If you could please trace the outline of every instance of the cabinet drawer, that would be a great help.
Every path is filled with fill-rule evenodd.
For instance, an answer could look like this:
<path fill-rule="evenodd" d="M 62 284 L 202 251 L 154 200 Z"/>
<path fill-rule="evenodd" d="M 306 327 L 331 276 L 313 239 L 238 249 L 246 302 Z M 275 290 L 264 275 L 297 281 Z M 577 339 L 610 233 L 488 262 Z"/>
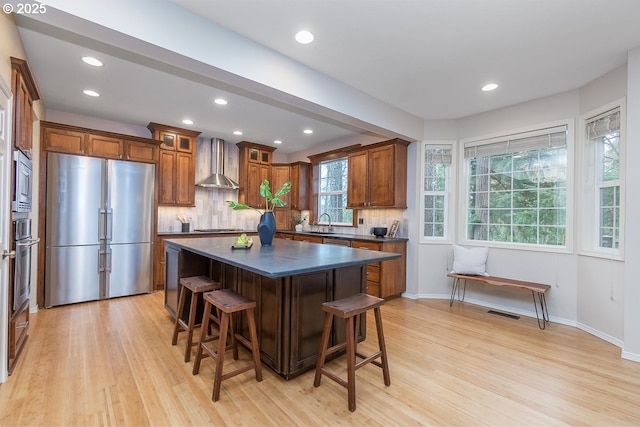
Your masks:
<path fill-rule="evenodd" d="M 29 305 L 27 300 L 27 303 L 23 305 L 22 310 L 13 317 L 10 323 L 9 334 L 9 358 L 12 359 L 16 357 L 23 342 L 26 338 L 29 324 Z"/>
<path fill-rule="evenodd" d="M 367 281 L 367 294 L 378 297 L 380 297 L 380 284 L 375 282 Z"/>
<path fill-rule="evenodd" d="M 364 249 L 375 250 L 380 251 L 381 249 L 381 244 L 376 242 L 360 241 L 355 240 L 351 243 L 353 248 Z"/>
<path fill-rule="evenodd" d="M 380 281 L 380 270 L 379 263 L 377 264 L 369 264 L 367 267 L 367 280 L 371 282 L 375 282 L 379 283 Z"/>

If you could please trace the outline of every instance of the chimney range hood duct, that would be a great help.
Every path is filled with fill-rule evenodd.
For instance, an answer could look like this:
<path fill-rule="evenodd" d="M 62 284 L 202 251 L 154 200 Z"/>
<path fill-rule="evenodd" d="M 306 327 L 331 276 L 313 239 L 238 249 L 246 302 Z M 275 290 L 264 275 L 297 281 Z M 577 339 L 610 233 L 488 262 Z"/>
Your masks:
<path fill-rule="evenodd" d="M 196 184 L 197 186 L 209 188 L 230 189 L 239 190 L 239 185 L 233 180 L 224 175 L 224 140 L 217 138 L 211 138 L 211 174 L 207 177 Z"/>

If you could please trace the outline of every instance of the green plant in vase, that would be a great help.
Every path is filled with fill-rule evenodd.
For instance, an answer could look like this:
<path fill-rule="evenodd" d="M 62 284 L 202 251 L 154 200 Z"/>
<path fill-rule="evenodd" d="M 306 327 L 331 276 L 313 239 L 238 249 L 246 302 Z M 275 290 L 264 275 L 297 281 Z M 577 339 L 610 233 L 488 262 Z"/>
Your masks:
<path fill-rule="evenodd" d="M 261 210 L 245 204 L 232 201 L 227 201 L 228 206 L 235 210 L 240 210 L 251 209 L 256 211 L 261 214 L 260 221 L 258 225 L 258 232 L 262 246 L 270 246 L 272 242 L 275 231 L 275 216 L 273 211 L 275 207 L 283 207 L 287 205 L 280 197 L 290 192 L 291 188 L 291 183 L 287 182 L 273 194 L 270 188 L 269 180 L 264 180 L 260 186 L 260 194 L 265 200 L 265 209 Z"/>

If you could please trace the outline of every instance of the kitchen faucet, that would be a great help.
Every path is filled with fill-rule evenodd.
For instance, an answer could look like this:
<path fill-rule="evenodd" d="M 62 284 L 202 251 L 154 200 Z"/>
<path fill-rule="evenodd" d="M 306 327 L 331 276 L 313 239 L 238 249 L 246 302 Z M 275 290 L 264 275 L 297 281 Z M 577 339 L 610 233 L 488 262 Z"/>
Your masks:
<path fill-rule="evenodd" d="M 321 218 L 326 215 L 328 218 L 328 232 L 332 232 L 331 217 L 327 212 L 323 212 L 318 218 L 318 223 L 319 223 Z"/>

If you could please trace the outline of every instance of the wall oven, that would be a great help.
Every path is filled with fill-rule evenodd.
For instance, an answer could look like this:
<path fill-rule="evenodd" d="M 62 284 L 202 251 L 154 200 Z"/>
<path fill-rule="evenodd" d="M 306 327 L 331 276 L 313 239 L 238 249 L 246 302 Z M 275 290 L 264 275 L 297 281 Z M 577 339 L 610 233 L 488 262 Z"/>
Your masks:
<path fill-rule="evenodd" d="M 15 187 L 13 192 L 12 211 L 15 212 L 31 212 L 32 202 L 32 162 L 26 155 L 19 150 L 15 150 L 13 155 L 15 175 Z"/>
<path fill-rule="evenodd" d="M 12 309 L 14 312 L 22 307 L 25 301 L 29 299 L 31 271 L 31 257 L 32 247 L 39 242 L 40 238 L 32 239 L 31 232 L 31 219 L 24 218 L 13 220 L 13 249 L 15 253 L 13 273 L 13 294 Z"/>

